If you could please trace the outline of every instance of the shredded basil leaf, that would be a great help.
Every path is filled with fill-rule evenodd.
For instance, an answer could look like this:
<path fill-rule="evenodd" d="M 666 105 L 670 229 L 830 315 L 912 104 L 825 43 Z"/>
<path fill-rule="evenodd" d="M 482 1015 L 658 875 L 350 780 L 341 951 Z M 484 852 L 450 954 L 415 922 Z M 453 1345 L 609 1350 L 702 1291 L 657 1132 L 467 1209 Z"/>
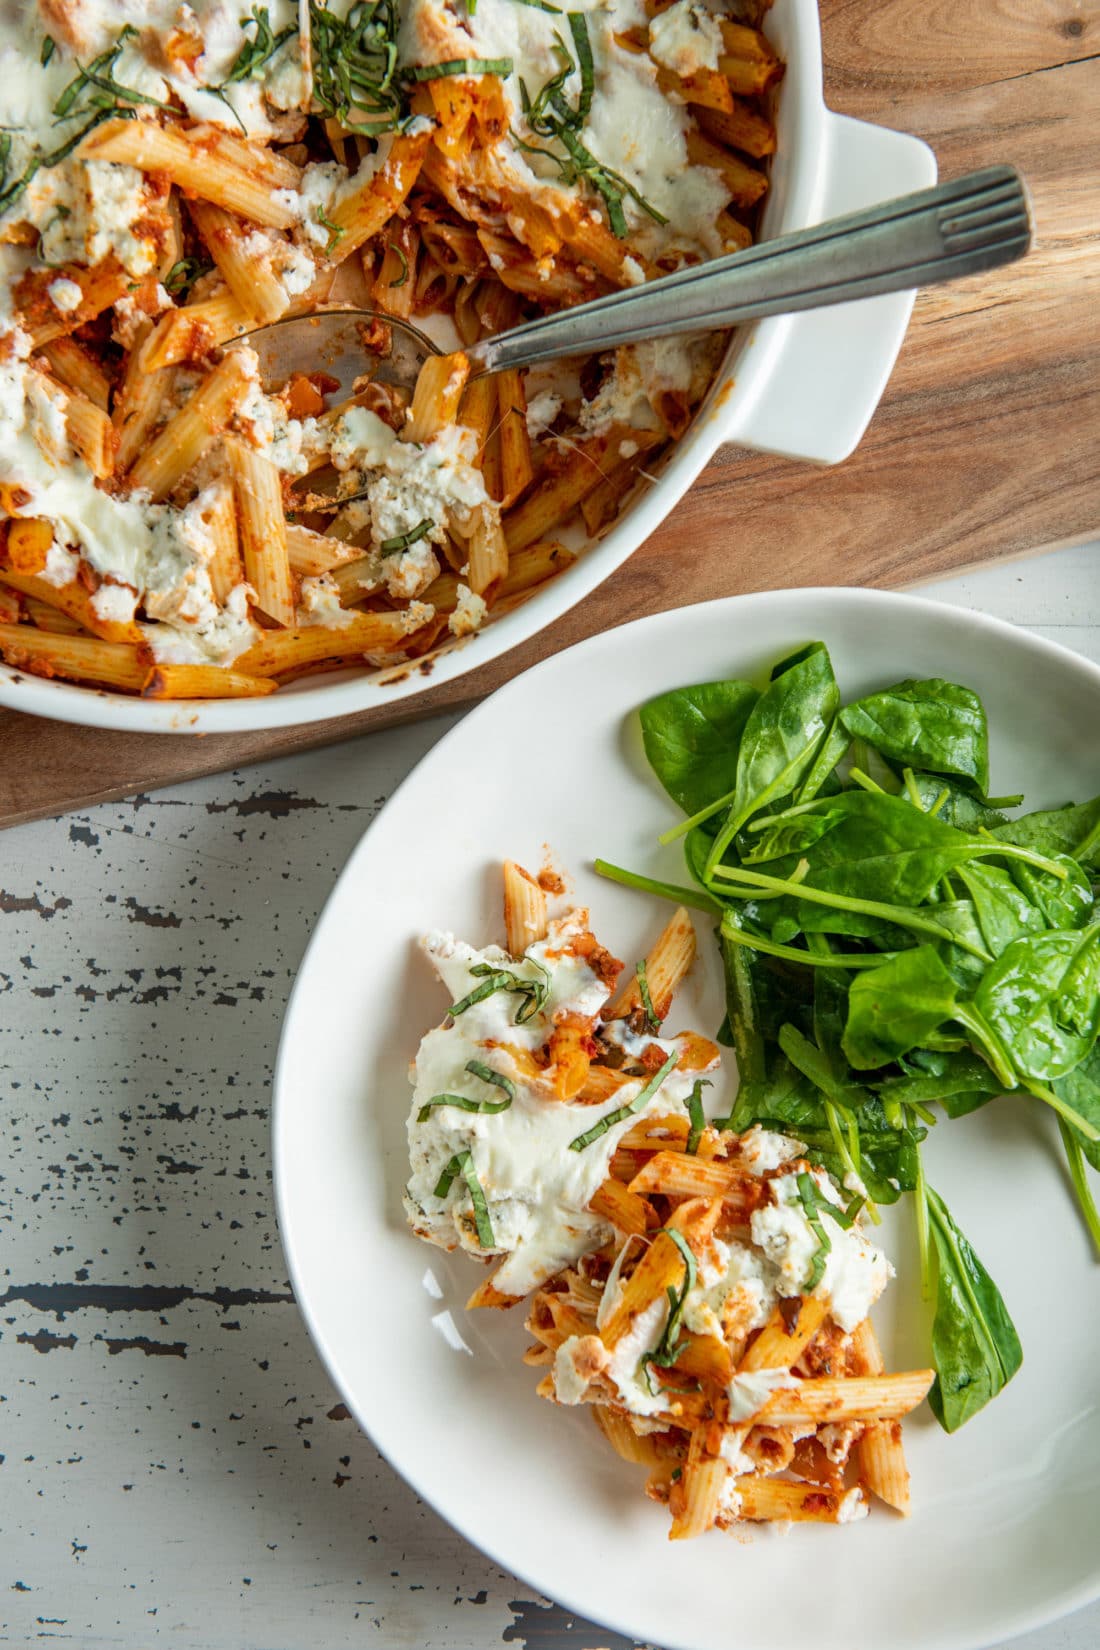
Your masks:
<path fill-rule="evenodd" d="M 515 3 L 525 5 L 533 9 L 537 9 L 550 14 L 561 15 L 561 8 L 552 4 L 548 3 L 548 0 L 515 0 Z"/>
<path fill-rule="evenodd" d="M 637 1369 L 644 1375 L 652 1397 L 661 1389 L 653 1383 L 650 1366 L 668 1368 L 674 1365 L 684 1348 L 684 1342 L 679 1335 L 687 1297 L 696 1284 L 697 1268 L 694 1253 L 682 1234 L 675 1229 L 666 1227 L 663 1233 L 672 1240 L 680 1251 L 685 1263 L 684 1277 L 678 1291 L 670 1285 L 666 1291 L 669 1303 L 669 1315 L 656 1348 L 642 1355 Z"/>
<path fill-rule="evenodd" d="M 595 87 L 595 69 L 586 16 L 583 12 L 572 11 L 567 14 L 581 77 L 581 92 L 576 113 L 578 126 L 582 128 L 586 124 L 591 108 Z"/>
<path fill-rule="evenodd" d="M 164 278 L 163 284 L 167 292 L 174 297 L 186 294 L 200 277 L 211 269 L 213 265 L 205 263 L 196 258 L 183 258 L 175 263 Z"/>
<path fill-rule="evenodd" d="M 215 90 L 222 91 L 227 86 L 249 79 L 257 78 L 259 70 L 287 41 L 298 34 L 297 24 L 289 24 L 275 35 L 271 29 L 268 8 L 253 6 L 251 17 L 242 21 L 242 32 L 253 25 L 256 31 L 255 36 L 246 42 L 225 78 Z"/>
<path fill-rule="evenodd" d="M 40 63 L 43 67 L 47 66 L 53 56 L 56 49 L 56 43 L 54 39 L 47 34 L 43 40 L 39 59 Z"/>
<path fill-rule="evenodd" d="M 655 1011 L 648 983 L 646 964 L 644 959 L 637 963 L 635 973 L 644 1014 L 649 1028 L 653 1034 L 657 1034 L 660 1029 L 661 1022 Z"/>
<path fill-rule="evenodd" d="M 395 243 L 390 242 L 386 244 L 388 250 L 392 250 L 400 261 L 401 268 L 399 275 L 388 283 L 390 288 L 398 288 L 406 284 L 409 277 L 409 265 L 408 260 L 402 248 Z"/>
<path fill-rule="evenodd" d="M 524 1000 L 518 1005 L 514 1017 L 514 1024 L 524 1024 L 544 1007 L 550 992 L 550 974 L 539 964 L 534 964 L 543 976 L 541 980 L 525 979 L 510 970 L 494 968 L 490 963 L 479 963 L 469 969 L 470 974 L 484 981 L 448 1010 L 452 1017 L 456 1017 L 472 1006 L 501 990 L 520 995 Z"/>
<path fill-rule="evenodd" d="M 331 219 L 324 207 L 318 206 L 316 210 L 317 221 L 331 232 L 325 247 L 325 257 L 330 256 L 338 242 L 345 236 L 346 230 Z"/>
<path fill-rule="evenodd" d="M 100 54 L 86 67 L 78 66 L 78 74 L 63 90 L 52 108 L 57 121 L 75 116 L 82 101 L 85 109 L 109 109 L 118 112 L 118 104 L 139 104 L 169 111 L 171 106 L 162 100 L 123 85 L 114 79 L 114 69 L 127 41 L 137 35 L 136 27 L 128 24 L 121 31 L 112 47 Z"/>
<path fill-rule="evenodd" d="M 403 71 L 405 78 L 417 84 L 445 77 L 491 75 L 506 77 L 513 73 L 513 62 L 511 58 L 490 59 L 462 58 L 429 65 L 408 68 Z"/>
<path fill-rule="evenodd" d="M 679 1053 L 674 1051 L 634 1099 L 604 1116 L 590 1129 L 570 1142 L 570 1150 L 581 1151 L 601 1137 L 617 1124 L 641 1110 L 655 1094 L 679 1060 Z"/>
<path fill-rule="evenodd" d="M 702 1099 L 702 1088 L 712 1086 L 709 1080 L 697 1079 L 690 1094 L 685 1101 L 690 1120 L 690 1129 L 685 1148 L 686 1154 L 696 1155 L 700 1141 L 706 1125 Z"/>
<path fill-rule="evenodd" d="M 464 1069 L 479 1079 L 504 1091 L 505 1099 L 499 1102 L 484 1100 L 478 1101 L 458 1094 L 444 1093 L 434 1096 L 418 1110 L 417 1122 L 425 1122 L 435 1106 L 452 1106 L 468 1112 L 484 1114 L 497 1114 L 506 1110 L 512 1105 L 516 1092 L 515 1085 L 510 1079 L 478 1060 L 469 1060 Z"/>
<path fill-rule="evenodd" d="M 472 1202 L 479 1244 L 483 1248 L 494 1248 L 495 1240 L 486 1198 L 475 1170 L 471 1151 L 467 1149 L 455 1154 L 443 1169 L 434 1191 L 435 1197 L 446 1198 L 455 1179 L 459 1174 L 465 1180 Z"/>
<path fill-rule="evenodd" d="M 405 533 L 381 541 L 378 547 L 381 555 L 385 557 L 402 552 L 429 534 L 435 524 L 430 519 L 424 518 L 416 526 Z"/>
<path fill-rule="evenodd" d="M 398 0 L 362 0 L 350 8 L 345 19 L 332 14 L 321 0 L 310 0 L 310 24 L 313 76 L 313 96 L 322 114 L 366 136 L 400 129 L 405 113 L 403 99 L 397 83 L 397 38 L 399 23 Z"/>
<path fill-rule="evenodd" d="M 819 1211 L 818 1189 L 813 1177 L 808 1171 L 802 1171 L 796 1176 L 799 1196 L 807 1221 L 817 1238 L 818 1246 L 814 1254 L 806 1292 L 811 1293 L 820 1283 L 824 1274 L 827 1257 L 832 1247 L 831 1241 L 822 1224 Z"/>

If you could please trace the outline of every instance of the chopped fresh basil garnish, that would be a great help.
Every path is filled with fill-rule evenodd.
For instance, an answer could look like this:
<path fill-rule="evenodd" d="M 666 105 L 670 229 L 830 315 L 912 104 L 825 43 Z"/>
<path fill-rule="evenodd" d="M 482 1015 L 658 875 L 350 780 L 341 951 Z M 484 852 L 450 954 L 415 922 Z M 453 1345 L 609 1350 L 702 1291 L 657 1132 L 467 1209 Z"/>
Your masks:
<path fill-rule="evenodd" d="M 166 292 L 175 297 L 185 296 L 197 280 L 214 266 L 195 258 L 183 258 L 175 263 L 164 278 L 163 282 Z"/>
<path fill-rule="evenodd" d="M 505 1097 L 502 1101 L 476 1100 L 458 1094 L 444 1093 L 434 1096 L 419 1109 L 417 1116 L 418 1123 L 426 1121 L 435 1107 L 450 1106 L 472 1113 L 495 1114 L 505 1111 L 512 1105 L 515 1095 L 515 1085 L 511 1080 L 480 1061 L 470 1059 L 464 1070 L 485 1082 L 503 1090 Z"/>
<path fill-rule="evenodd" d="M 394 253 L 400 262 L 400 273 L 388 283 L 390 288 L 399 288 L 406 284 L 409 277 L 409 265 L 408 260 L 402 248 L 395 243 L 389 241 L 386 248 Z"/>
<path fill-rule="evenodd" d="M 432 521 L 425 518 L 407 532 L 381 541 L 378 548 L 381 555 L 385 557 L 400 553 L 428 535 L 434 526 Z"/>
<path fill-rule="evenodd" d="M 640 1111 L 654 1095 L 678 1062 L 679 1054 L 674 1051 L 640 1091 L 634 1099 L 602 1117 L 593 1127 L 570 1142 L 570 1149 L 576 1151 L 583 1150 L 605 1134 L 617 1124 Z"/>
<path fill-rule="evenodd" d="M 697 1155 L 699 1143 L 706 1126 L 702 1097 L 702 1088 L 712 1086 L 708 1080 L 697 1079 L 690 1094 L 685 1101 L 690 1120 L 690 1129 L 685 1148 L 686 1154 Z"/>
<path fill-rule="evenodd" d="M 489 59 L 463 58 L 427 65 L 408 68 L 403 71 L 405 77 L 416 84 L 446 77 L 492 75 L 507 77 L 513 72 L 513 63 L 511 58 Z"/>
<path fill-rule="evenodd" d="M 226 86 L 257 77 L 264 64 L 289 40 L 298 34 L 297 24 L 289 24 L 276 34 L 271 29 L 268 8 L 253 6 L 251 17 L 242 21 L 242 32 L 254 25 L 256 33 L 251 40 L 247 40 L 227 75 L 217 89 L 222 91 Z"/>
<path fill-rule="evenodd" d="M 43 67 L 47 66 L 53 56 L 56 49 L 56 43 L 52 37 L 46 35 L 43 40 L 39 59 L 40 63 Z"/>
<path fill-rule="evenodd" d="M 317 0 L 310 0 L 310 23 L 314 98 L 322 114 L 359 134 L 371 136 L 400 128 L 404 115 L 404 102 L 397 81 L 397 37 L 400 17 L 397 0 L 359 0 L 342 19 Z"/>
<path fill-rule="evenodd" d="M 809 1278 L 806 1289 L 809 1294 L 819 1285 L 824 1274 L 827 1257 L 833 1247 L 820 1219 L 818 1189 L 812 1174 L 802 1170 L 797 1177 L 799 1198 L 808 1223 L 817 1239 L 818 1246 L 814 1254 Z"/>
<path fill-rule="evenodd" d="M 99 55 L 86 67 L 79 68 L 78 74 L 63 90 L 53 108 L 53 114 L 59 121 L 90 109 L 117 111 L 119 105 L 138 104 L 169 111 L 170 105 L 159 99 L 123 85 L 114 79 L 114 69 L 127 41 L 137 35 L 136 27 L 128 24 L 120 32 L 113 46 Z"/>
<path fill-rule="evenodd" d="M 446 1198 L 455 1179 L 459 1174 L 465 1180 L 472 1202 L 479 1244 L 483 1248 L 494 1248 L 495 1241 L 486 1198 L 475 1170 L 471 1153 L 468 1149 L 455 1154 L 443 1169 L 433 1193 L 438 1198 Z"/>
<path fill-rule="evenodd" d="M 469 973 L 483 982 L 448 1010 L 452 1017 L 456 1017 L 477 1003 L 502 990 L 519 995 L 524 999 L 518 1006 L 514 1018 L 514 1024 L 524 1024 L 544 1007 L 550 992 L 550 975 L 541 965 L 535 964 L 543 976 L 541 980 L 525 979 L 508 969 L 499 969 L 488 963 L 479 963 L 471 967 Z"/>
<path fill-rule="evenodd" d="M 681 1233 L 673 1228 L 666 1227 L 663 1234 L 674 1242 L 680 1251 L 685 1263 L 684 1276 L 679 1291 L 669 1285 L 666 1291 L 669 1303 L 669 1315 L 656 1348 L 642 1355 L 638 1368 L 644 1375 L 651 1394 L 655 1396 L 659 1388 L 654 1386 L 650 1371 L 651 1364 L 664 1369 L 671 1367 L 682 1353 L 685 1344 L 680 1337 L 680 1330 L 687 1297 L 696 1284 L 697 1266 L 693 1251 Z"/>
<path fill-rule="evenodd" d="M 635 973 L 643 1010 L 648 1026 L 652 1033 L 656 1035 L 660 1029 L 661 1022 L 655 1011 L 649 987 L 645 959 L 637 963 Z"/>

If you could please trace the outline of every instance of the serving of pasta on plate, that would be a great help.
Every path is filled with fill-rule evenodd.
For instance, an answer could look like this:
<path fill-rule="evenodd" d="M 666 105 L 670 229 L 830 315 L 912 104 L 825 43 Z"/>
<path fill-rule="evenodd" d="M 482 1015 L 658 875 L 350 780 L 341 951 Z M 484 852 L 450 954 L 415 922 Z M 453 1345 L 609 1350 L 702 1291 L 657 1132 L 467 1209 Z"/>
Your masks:
<path fill-rule="evenodd" d="M 621 983 L 622 965 L 593 937 L 584 908 L 549 919 L 544 888 L 518 864 L 505 862 L 505 946 L 473 947 L 442 931 L 426 935 L 422 946 L 452 1000 L 443 1022 L 423 1038 L 413 1066 L 406 1213 L 416 1235 L 444 1249 L 461 1248 L 495 1266 L 469 1298 L 470 1308 L 506 1308 L 528 1300 L 529 1364 L 545 1371 L 537 1392 L 560 1406 L 587 1405 L 607 1442 L 624 1459 L 646 1469 L 645 1493 L 669 1509 L 674 1540 L 749 1523 L 848 1523 L 865 1515 L 872 1497 L 904 1515 L 911 1501 L 899 1420 L 924 1400 L 934 1377 L 930 1368 L 887 1374 L 869 1314 L 894 1270 L 860 1223 L 864 1195 L 813 1164 L 802 1141 L 757 1127 L 738 1135 L 715 1112 L 721 1050 L 700 1033 L 665 1031 L 675 992 L 696 956 L 694 930 L 686 910 L 678 910 L 642 962 Z"/>
<path fill-rule="evenodd" d="M 267 7 L 235 1 L 2 0 L 0 29 L 0 657 L 22 671 L 167 700 L 266 694 L 308 672 L 395 666 L 466 638 L 560 572 L 608 527 L 703 401 L 725 347 L 720 335 L 653 341 L 558 366 L 472 377 L 462 347 L 531 317 L 749 245 L 776 140 L 769 104 L 784 67 L 762 31 L 768 0 L 623 0 L 565 8 L 542 0 L 277 0 Z M 283 317 L 348 307 L 376 313 L 364 327 L 364 374 L 343 399 L 322 366 L 275 385 L 263 379 L 246 334 Z M 443 353 L 428 357 L 411 396 L 371 372 L 389 346 L 387 317 L 426 326 Z"/>

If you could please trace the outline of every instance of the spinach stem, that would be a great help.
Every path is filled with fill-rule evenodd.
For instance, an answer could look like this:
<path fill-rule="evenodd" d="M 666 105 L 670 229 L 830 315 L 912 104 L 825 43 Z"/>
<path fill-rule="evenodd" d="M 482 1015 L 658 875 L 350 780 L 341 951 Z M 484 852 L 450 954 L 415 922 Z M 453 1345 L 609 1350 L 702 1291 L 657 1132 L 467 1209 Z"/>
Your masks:
<path fill-rule="evenodd" d="M 949 931 L 933 919 L 888 903 L 842 895 L 801 882 L 796 885 L 792 879 L 781 879 L 742 868 L 717 865 L 712 874 L 714 879 L 724 882 L 746 881 L 752 889 L 773 890 L 778 894 L 792 893 L 810 902 L 836 909 L 873 916 L 939 939 L 947 939 L 983 962 L 990 963 L 994 960 L 988 950 L 963 936 Z"/>
<path fill-rule="evenodd" d="M 865 771 L 858 767 L 852 767 L 849 772 L 850 779 L 863 790 L 875 794 L 886 794 L 882 787 L 875 782 Z"/>
<path fill-rule="evenodd" d="M 617 866 L 598 857 L 594 862 L 594 869 L 598 875 L 624 886 L 645 892 L 713 914 L 717 914 L 722 910 L 721 902 L 704 891 L 646 877 Z"/>
<path fill-rule="evenodd" d="M 713 802 L 660 835 L 657 840 L 661 846 L 665 846 L 685 835 L 697 825 L 703 823 L 732 802 L 736 792 L 730 791 Z"/>
<path fill-rule="evenodd" d="M 918 1145 L 916 1151 L 916 1182 L 914 1190 L 920 1273 L 921 1296 L 926 1302 L 931 1296 L 930 1239 L 927 1194 L 922 1154 Z"/>
<path fill-rule="evenodd" d="M 1100 1256 L 1100 1218 L 1088 1179 L 1083 1155 L 1079 1141 L 1064 1117 L 1059 1117 L 1059 1127 L 1066 1155 L 1071 1180 L 1086 1225 L 1098 1254 Z"/>
<path fill-rule="evenodd" d="M 1025 1076 L 1022 1081 L 1026 1091 L 1052 1108 L 1063 1119 L 1074 1127 L 1091 1142 L 1100 1141 L 1100 1131 L 1081 1114 L 1058 1096 L 1053 1091 Z"/>
<path fill-rule="evenodd" d="M 780 944 L 747 930 L 731 926 L 724 917 L 722 927 L 723 937 L 735 944 L 769 955 L 805 966 L 835 968 L 860 969 L 879 966 L 897 956 L 897 952 L 878 952 L 871 954 L 848 954 L 832 953 L 826 956 L 817 956 L 811 952 Z"/>

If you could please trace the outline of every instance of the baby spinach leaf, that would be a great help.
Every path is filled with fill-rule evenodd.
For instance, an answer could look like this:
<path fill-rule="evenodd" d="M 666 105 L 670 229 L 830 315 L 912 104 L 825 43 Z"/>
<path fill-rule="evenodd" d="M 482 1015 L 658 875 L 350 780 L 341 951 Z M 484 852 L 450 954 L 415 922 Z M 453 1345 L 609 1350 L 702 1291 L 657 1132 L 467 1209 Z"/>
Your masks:
<path fill-rule="evenodd" d="M 1020 1073 L 1040 1080 L 1064 1077 L 1089 1054 L 1100 1032 L 1100 922 L 1081 930 L 1035 934 L 1014 941 L 986 972 L 972 1004 L 1002 1042 Z"/>
<path fill-rule="evenodd" d="M 1072 1070 L 1064 1077 L 1051 1082 L 1050 1086 L 1058 1096 L 1095 1127 L 1100 1129 L 1100 1043 Z M 1100 1171 L 1100 1142 L 1090 1141 L 1077 1131 L 1082 1148 L 1092 1167 Z"/>
<path fill-rule="evenodd" d="M 639 711 L 644 747 L 649 764 L 669 795 L 686 813 L 692 815 L 733 790 L 736 780 L 738 753 L 745 724 L 760 695 L 748 682 L 732 680 L 701 684 L 667 692 L 645 703 Z"/>
<path fill-rule="evenodd" d="M 827 788 L 827 782 L 835 777 L 835 770 L 847 753 L 851 743 L 850 735 L 837 715 L 809 770 L 795 794 L 796 802 L 801 803 L 814 799 L 819 793 Z"/>
<path fill-rule="evenodd" d="M 956 1431 L 999 1393 L 1022 1365 L 1022 1347 L 1000 1292 L 938 1195 L 928 1186 L 926 1194 L 930 1226 L 937 1259 L 936 1303 L 932 1334 L 932 1349 L 937 1378 L 929 1395 L 930 1406 L 946 1432 Z"/>
<path fill-rule="evenodd" d="M 1076 859 L 1085 869 L 1100 870 L 1100 795 L 1090 801 L 1077 805 L 1069 804 L 1059 809 L 1036 811 L 1008 821 L 994 829 L 994 835 L 1002 840 L 1026 847 L 1048 855 L 1064 854 Z"/>
<path fill-rule="evenodd" d="M 994 956 L 999 956 L 1010 943 L 1027 933 L 1043 931 L 1047 926 L 1042 913 L 1031 902 L 1013 877 L 1006 869 L 984 861 L 973 861 L 957 868 L 956 874 L 972 898 L 986 945 Z"/>
<path fill-rule="evenodd" d="M 1094 914 L 1094 895 L 1090 878 L 1077 861 L 1069 856 L 1056 853 L 1049 855 L 1052 864 L 1061 867 L 1065 874 L 1062 879 L 1018 860 L 1010 863 L 1010 874 L 1023 894 L 1042 915 L 1049 927 L 1067 929 L 1082 927 Z"/>
<path fill-rule="evenodd" d="M 939 678 L 923 680 L 907 680 L 855 702 L 841 711 L 841 721 L 854 737 L 864 739 L 892 762 L 915 769 L 960 777 L 971 782 L 983 796 L 988 789 L 988 732 L 985 711 L 979 696 L 969 689 Z"/>
<path fill-rule="evenodd" d="M 937 817 L 959 829 L 972 832 L 984 827 L 991 829 L 1005 823 L 1005 814 L 973 796 L 960 785 L 945 776 L 919 772 L 913 774 L 912 784 L 921 808 L 926 812 L 934 810 Z"/>
<path fill-rule="evenodd" d="M 940 1104 L 948 1118 L 957 1118 L 977 1109 L 1002 1092 L 1002 1087 L 986 1062 L 970 1050 L 935 1053 L 936 1072 L 911 1071 L 897 1077 L 890 1077 L 875 1085 L 878 1095 L 888 1107 L 892 1102 L 910 1106 Z"/>
<path fill-rule="evenodd" d="M 927 1036 L 955 1014 L 958 996 L 957 984 L 932 947 L 924 945 L 902 953 L 880 967 L 855 975 L 849 989 L 849 1007 L 842 1048 L 855 1069 L 877 1069 L 925 1041 Z"/>
<path fill-rule="evenodd" d="M 744 727 L 738 758 L 736 780 L 728 814 L 708 856 L 708 868 L 719 862 L 727 846 L 750 817 L 777 800 L 789 795 L 810 767 L 839 707 L 839 693 L 826 647 L 815 642 L 778 667 L 772 681 L 756 703 Z"/>

